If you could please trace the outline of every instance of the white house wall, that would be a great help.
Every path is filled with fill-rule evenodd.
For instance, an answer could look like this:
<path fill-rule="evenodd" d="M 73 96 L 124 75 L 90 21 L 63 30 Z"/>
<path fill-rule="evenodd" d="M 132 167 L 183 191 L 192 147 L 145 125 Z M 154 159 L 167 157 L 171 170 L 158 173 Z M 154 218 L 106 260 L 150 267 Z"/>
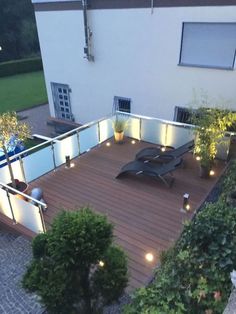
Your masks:
<path fill-rule="evenodd" d="M 155 8 L 152 15 L 150 9 L 104 9 L 88 11 L 88 21 L 93 33 L 92 40 L 93 45 L 92 52 L 95 58 L 95 62 L 90 62 L 85 59 L 83 51 L 84 39 L 83 12 L 79 10 L 36 12 L 36 17 L 43 60 L 47 89 L 51 113 L 55 115 L 50 82 L 68 84 L 71 89 L 72 110 L 76 121 L 83 123 L 93 120 L 111 113 L 114 96 L 120 96 L 132 99 L 131 109 L 132 113 L 147 115 L 167 119 L 173 119 L 175 105 L 183 106 L 191 102 L 194 88 L 199 94 L 201 89 L 207 91 L 209 95 L 215 97 L 220 96 L 235 103 L 236 98 L 236 71 L 186 67 L 178 66 L 181 42 L 182 22 L 236 22 L 236 6 L 222 6 L 220 7 L 193 7 Z"/>

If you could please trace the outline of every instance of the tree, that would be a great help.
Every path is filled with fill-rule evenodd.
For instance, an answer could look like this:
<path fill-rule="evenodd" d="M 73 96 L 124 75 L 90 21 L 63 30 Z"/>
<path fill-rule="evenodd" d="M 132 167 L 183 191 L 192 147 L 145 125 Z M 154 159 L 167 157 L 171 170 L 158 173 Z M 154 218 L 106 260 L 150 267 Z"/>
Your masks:
<path fill-rule="evenodd" d="M 8 152 L 11 147 L 15 147 L 18 142 L 23 141 L 30 135 L 30 131 L 29 126 L 25 123 L 21 123 L 19 122 L 17 117 L 16 112 L 9 112 L 1 114 L 0 115 L 0 149 L 2 149 L 5 155 L 9 171 L 12 184 L 13 187 L 16 188 L 16 185 L 13 173 L 11 162 L 9 158 Z"/>
<path fill-rule="evenodd" d="M 35 54 L 39 54 L 39 45 L 34 14 L 33 8 L 32 4 L 30 0 L 10 0 L 12 1 L 5 0 L 1 0 L 0 11 L 0 32 L 1 36 L 0 41 L 0 46 L 2 47 L 2 51 L 0 53 L 0 62 L 27 57 L 29 57 Z"/>
<path fill-rule="evenodd" d="M 47 233 L 36 236 L 32 243 L 33 253 L 33 260 L 26 273 L 23 279 L 23 287 L 31 292 L 36 292 L 41 298 L 49 313 L 65 314 L 70 313 L 84 313 L 89 314 L 94 313 L 98 313 L 104 305 L 112 302 L 121 296 L 127 284 L 127 261 L 124 252 L 119 248 L 112 244 L 113 238 L 113 226 L 107 221 L 106 217 L 94 213 L 88 208 L 82 208 L 78 211 L 71 212 L 67 211 L 63 211 L 54 221 L 51 228 Z"/>

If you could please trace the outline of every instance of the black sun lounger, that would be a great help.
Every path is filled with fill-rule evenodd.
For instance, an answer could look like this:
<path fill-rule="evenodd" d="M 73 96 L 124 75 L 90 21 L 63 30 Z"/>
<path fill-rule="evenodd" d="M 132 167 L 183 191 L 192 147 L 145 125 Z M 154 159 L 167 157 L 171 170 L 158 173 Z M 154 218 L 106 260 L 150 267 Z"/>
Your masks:
<path fill-rule="evenodd" d="M 177 148 L 172 150 L 168 150 L 163 152 L 160 148 L 154 147 L 148 147 L 141 150 L 136 154 L 136 160 L 147 160 L 151 161 L 168 162 L 173 159 L 181 157 L 183 155 L 193 149 L 194 145 L 194 140 L 193 140 Z"/>
<path fill-rule="evenodd" d="M 169 188 L 172 184 L 174 179 L 172 173 L 175 170 L 180 166 L 182 162 L 182 158 L 176 158 L 167 163 L 157 163 L 159 164 L 143 163 L 145 162 L 135 160 L 124 165 L 119 173 L 115 178 L 119 178 L 124 175 L 130 173 L 137 175 L 144 175 L 161 179 Z M 168 174 L 170 174 L 172 178 L 171 182 L 169 184 L 168 181 L 163 177 Z"/>

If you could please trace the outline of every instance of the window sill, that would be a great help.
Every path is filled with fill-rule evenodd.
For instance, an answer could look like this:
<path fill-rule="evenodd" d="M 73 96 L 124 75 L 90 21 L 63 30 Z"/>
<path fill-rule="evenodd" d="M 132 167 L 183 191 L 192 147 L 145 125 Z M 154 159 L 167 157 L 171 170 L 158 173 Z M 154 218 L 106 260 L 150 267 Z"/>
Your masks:
<path fill-rule="evenodd" d="M 178 66 L 187 67 L 191 67 L 202 68 L 209 69 L 222 70 L 233 71 L 234 69 L 234 67 L 227 67 L 213 66 L 201 65 L 191 64 L 179 63 Z"/>

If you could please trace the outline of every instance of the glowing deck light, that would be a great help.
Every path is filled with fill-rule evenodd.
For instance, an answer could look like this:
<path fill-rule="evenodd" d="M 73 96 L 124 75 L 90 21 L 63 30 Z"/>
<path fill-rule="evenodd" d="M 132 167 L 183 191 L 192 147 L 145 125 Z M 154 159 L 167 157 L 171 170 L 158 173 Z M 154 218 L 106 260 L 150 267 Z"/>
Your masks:
<path fill-rule="evenodd" d="M 214 170 L 210 170 L 209 174 L 210 176 L 214 176 L 215 174 Z"/>
<path fill-rule="evenodd" d="M 135 140 L 132 140 L 131 143 L 134 144 L 136 143 Z"/>
<path fill-rule="evenodd" d="M 200 156 L 197 156 L 196 159 L 198 161 L 202 160 L 201 159 Z"/>
<path fill-rule="evenodd" d="M 145 255 L 145 259 L 149 262 L 152 262 L 154 259 L 154 257 L 152 253 L 148 253 Z"/>
<path fill-rule="evenodd" d="M 110 147 L 111 145 L 110 141 L 109 143 L 108 141 L 106 144 L 107 147 Z"/>
<path fill-rule="evenodd" d="M 100 267 L 104 267 L 105 263 L 103 261 L 99 261 L 99 265 Z"/>
<path fill-rule="evenodd" d="M 186 210 L 189 211 L 190 209 L 190 205 L 188 203 L 186 206 Z"/>
<path fill-rule="evenodd" d="M 161 150 L 163 152 L 167 151 L 166 150 L 166 147 L 162 147 Z"/>

